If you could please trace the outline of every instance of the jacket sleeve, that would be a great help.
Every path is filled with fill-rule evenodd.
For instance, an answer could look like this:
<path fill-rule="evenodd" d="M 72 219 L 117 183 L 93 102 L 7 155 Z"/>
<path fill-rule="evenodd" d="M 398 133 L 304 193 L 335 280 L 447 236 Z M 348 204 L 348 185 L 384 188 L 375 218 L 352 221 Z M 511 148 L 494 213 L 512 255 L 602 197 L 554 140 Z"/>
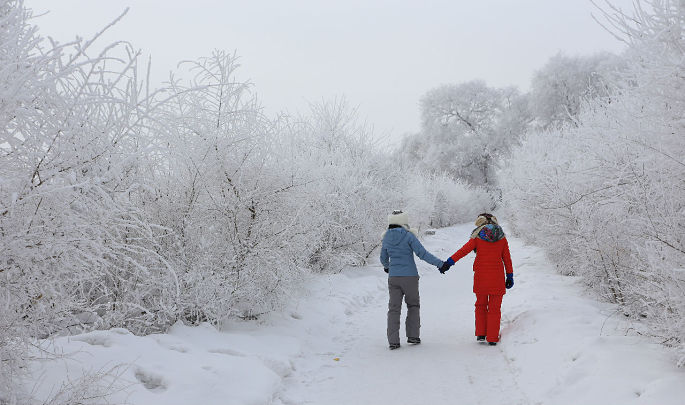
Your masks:
<path fill-rule="evenodd" d="M 476 248 L 476 239 L 469 239 L 469 241 L 465 244 L 456 252 L 450 257 L 454 262 L 456 262 L 471 252 Z"/>
<path fill-rule="evenodd" d="M 504 239 L 504 247 L 502 255 L 502 259 L 504 263 L 506 273 L 509 274 L 509 273 L 513 273 L 513 268 L 508 242 L 505 237 Z"/>
<path fill-rule="evenodd" d="M 439 259 L 427 251 L 420 242 L 417 237 L 410 233 L 409 244 L 414 252 L 420 259 L 438 267 L 442 266 L 443 261 Z"/>
<path fill-rule="evenodd" d="M 382 243 L 380 254 L 380 261 L 381 263 L 384 267 L 385 268 L 389 269 L 390 265 L 389 259 L 389 255 L 384 243 Z"/>

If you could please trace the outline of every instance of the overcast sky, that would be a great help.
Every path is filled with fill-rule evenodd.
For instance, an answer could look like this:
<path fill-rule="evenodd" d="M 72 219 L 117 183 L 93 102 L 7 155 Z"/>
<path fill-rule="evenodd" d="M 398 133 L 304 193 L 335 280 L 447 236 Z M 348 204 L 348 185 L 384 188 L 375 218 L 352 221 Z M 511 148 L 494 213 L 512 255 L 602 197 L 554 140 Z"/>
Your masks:
<path fill-rule="evenodd" d="M 483 79 L 491 86 L 516 85 L 526 91 L 533 73 L 558 51 L 571 55 L 587 55 L 600 51 L 620 52 L 624 46 L 593 21 L 591 14 L 599 14 L 589 0 L 339 0 L 243 0 L 25 0 L 34 13 L 51 12 L 36 19 L 42 33 L 63 42 L 79 35 L 88 38 L 130 6 L 129 14 L 103 38 L 107 41 L 125 39 L 152 56 L 154 77 L 159 81 L 165 79 L 178 61 L 209 55 L 213 49 L 235 50 L 242 59 L 238 78 L 252 81 L 268 113 L 304 110 L 308 102 L 343 95 L 354 105 L 358 105 L 362 118 L 374 125 L 376 136 L 395 141 L 405 133 L 419 130 L 419 100 L 425 92 L 437 85 Z M 631 0 L 613 0 L 613 4 L 630 11 Z"/>

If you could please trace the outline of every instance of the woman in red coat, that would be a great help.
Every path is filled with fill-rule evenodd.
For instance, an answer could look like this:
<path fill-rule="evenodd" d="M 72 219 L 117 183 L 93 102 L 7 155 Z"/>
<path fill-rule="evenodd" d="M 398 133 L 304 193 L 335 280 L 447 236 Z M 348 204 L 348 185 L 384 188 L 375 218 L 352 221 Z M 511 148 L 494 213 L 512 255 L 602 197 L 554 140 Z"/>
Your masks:
<path fill-rule="evenodd" d="M 472 251 L 477 252 L 473 267 L 474 271 L 474 283 L 473 290 L 476 295 L 475 312 L 475 333 L 478 341 L 486 341 L 491 345 L 495 345 L 499 340 L 499 336 L 502 298 L 506 290 L 514 286 L 512 263 L 508 243 L 502 228 L 498 225 L 496 217 L 486 212 L 478 216 L 475 223 L 476 227 L 472 233 L 469 241 L 448 259 L 439 270 L 444 273 L 457 261 Z"/>

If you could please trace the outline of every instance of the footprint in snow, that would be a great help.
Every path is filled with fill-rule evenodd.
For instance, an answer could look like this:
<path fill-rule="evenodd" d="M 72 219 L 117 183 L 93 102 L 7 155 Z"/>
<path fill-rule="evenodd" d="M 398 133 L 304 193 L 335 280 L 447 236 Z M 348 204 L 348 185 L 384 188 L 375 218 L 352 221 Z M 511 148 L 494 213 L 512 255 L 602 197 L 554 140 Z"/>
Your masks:
<path fill-rule="evenodd" d="M 165 391 L 167 388 L 167 384 L 163 377 L 154 373 L 138 368 L 135 373 L 135 378 L 147 389 L 151 391 L 158 392 Z"/>
<path fill-rule="evenodd" d="M 92 333 L 72 338 L 72 339 L 76 341 L 80 341 L 86 343 L 90 345 L 96 346 L 111 347 L 112 343 L 111 339 L 104 335 L 99 333 Z"/>
<path fill-rule="evenodd" d="M 226 348 L 220 348 L 218 349 L 214 349 L 208 350 L 209 353 L 227 355 L 241 357 L 247 357 L 244 353 L 234 350 Z"/>

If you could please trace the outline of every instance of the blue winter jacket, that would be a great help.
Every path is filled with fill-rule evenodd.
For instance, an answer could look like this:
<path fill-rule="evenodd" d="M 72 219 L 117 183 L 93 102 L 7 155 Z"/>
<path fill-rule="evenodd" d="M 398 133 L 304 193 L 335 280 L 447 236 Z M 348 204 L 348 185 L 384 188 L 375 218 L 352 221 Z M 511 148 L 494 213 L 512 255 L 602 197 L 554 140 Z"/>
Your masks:
<path fill-rule="evenodd" d="M 415 235 L 404 228 L 399 227 L 397 228 L 388 229 L 383 239 L 380 256 L 380 260 L 384 267 L 389 269 L 389 276 L 393 277 L 400 276 L 418 276 L 417 268 L 414 259 L 414 253 L 421 259 L 431 264 L 440 267 L 443 263 L 441 260 L 434 256 L 425 249 Z"/>

